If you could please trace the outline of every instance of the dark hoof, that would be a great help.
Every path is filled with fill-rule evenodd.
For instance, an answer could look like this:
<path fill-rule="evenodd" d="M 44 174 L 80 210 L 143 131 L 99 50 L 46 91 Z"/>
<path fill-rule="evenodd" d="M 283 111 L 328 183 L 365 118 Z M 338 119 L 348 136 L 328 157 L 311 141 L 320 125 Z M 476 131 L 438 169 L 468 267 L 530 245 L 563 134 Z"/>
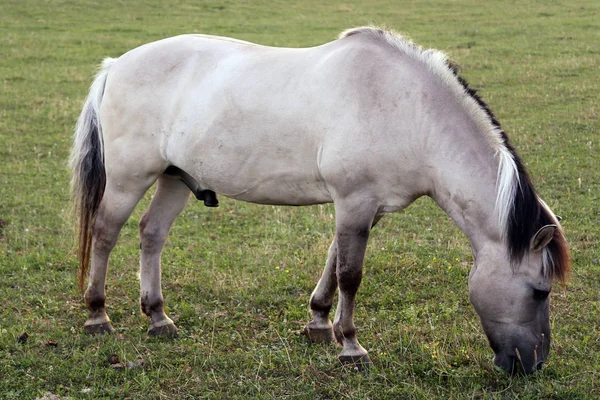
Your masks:
<path fill-rule="evenodd" d="M 372 363 L 368 355 L 364 354 L 365 355 L 340 355 L 338 358 L 341 363 L 345 366 L 352 368 L 360 372 L 366 371 Z"/>
<path fill-rule="evenodd" d="M 94 335 L 99 334 L 109 334 L 114 332 L 115 330 L 112 326 L 110 322 L 103 322 L 105 323 L 90 325 L 84 325 L 84 330 L 86 333 Z"/>
<path fill-rule="evenodd" d="M 333 330 L 332 328 L 311 328 L 309 323 L 304 329 L 304 333 L 308 338 L 311 342 L 323 344 L 327 344 L 335 341 Z"/>
<path fill-rule="evenodd" d="M 156 336 L 168 338 L 178 338 L 178 330 L 176 326 L 172 323 L 164 325 L 158 327 L 151 325 L 148 330 L 148 335 L 152 336 Z"/>

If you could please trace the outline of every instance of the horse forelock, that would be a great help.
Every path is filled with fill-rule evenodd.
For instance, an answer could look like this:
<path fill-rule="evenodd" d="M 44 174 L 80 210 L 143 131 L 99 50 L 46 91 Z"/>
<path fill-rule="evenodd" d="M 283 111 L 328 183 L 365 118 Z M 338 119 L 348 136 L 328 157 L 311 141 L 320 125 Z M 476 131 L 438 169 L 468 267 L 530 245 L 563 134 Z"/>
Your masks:
<path fill-rule="evenodd" d="M 424 64 L 432 73 L 443 81 L 456 95 L 481 131 L 486 135 L 498 161 L 498 170 L 496 188 L 497 193 L 495 206 L 501 231 L 509 251 L 512 264 L 517 265 L 529 251 L 532 238 L 541 227 L 551 224 L 557 225 L 553 239 L 546 247 L 543 254 L 543 273 L 564 283 L 569 273 L 570 268 L 567 244 L 560 224 L 550 209 L 538 196 L 525 169 L 516 151 L 511 145 L 496 116 L 473 88 L 459 74 L 460 68 L 442 52 L 432 49 L 424 49 L 396 32 L 370 26 L 365 26 L 346 30 L 339 35 L 340 39 L 359 34 L 381 39 L 410 57 Z"/>

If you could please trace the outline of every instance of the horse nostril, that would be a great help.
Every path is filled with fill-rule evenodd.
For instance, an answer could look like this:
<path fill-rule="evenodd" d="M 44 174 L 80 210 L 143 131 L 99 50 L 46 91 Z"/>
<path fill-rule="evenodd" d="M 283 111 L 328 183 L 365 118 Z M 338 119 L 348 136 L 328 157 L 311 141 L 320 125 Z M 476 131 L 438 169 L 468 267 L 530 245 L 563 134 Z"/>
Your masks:
<path fill-rule="evenodd" d="M 535 367 L 535 370 L 541 370 L 543 367 L 544 363 L 543 361 L 539 361 Z"/>

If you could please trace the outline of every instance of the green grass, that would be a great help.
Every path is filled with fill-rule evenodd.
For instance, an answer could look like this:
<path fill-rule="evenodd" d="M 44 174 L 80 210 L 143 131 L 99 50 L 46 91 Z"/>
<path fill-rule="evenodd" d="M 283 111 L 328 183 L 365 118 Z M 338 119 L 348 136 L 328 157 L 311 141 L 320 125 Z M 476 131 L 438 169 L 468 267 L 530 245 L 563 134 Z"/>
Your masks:
<path fill-rule="evenodd" d="M 301 398 L 597 398 L 600 394 L 600 233 L 600 126 L 599 119 L 600 5 L 597 1 L 445 2 L 348 1 L 334 4 L 310 0 L 293 4 L 278 0 L 265 1 L 163 2 L 153 0 L 116 2 L 40 0 L 0 1 L 0 399 L 35 399 L 49 392 L 65 398 Z M 187 32 L 220 34 L 277 46 L 311 46 L 333 39 L 342 29 L 370 23 L 383 24 L 409 35 L 419 44 L 444 50 L 463 67 L 463 74 L 494 110 L 525 162 L 542 197 L 561 215 L 571 248 L 574 274 L 565 291 L 557 286 L 552 295 L 553 352 L 546 369 L 529 377 L 511 377 L 493 368 L 492 354 L 467 295 L 467 278 L 472 259 L 467 240 L 430 199 L 421 199 L 403 213 L 386 217 L 372 234 L 358 299 L 356 321 L 361 342 L 375 361 L 369 373 L 358 374 L 337 364 L 338 347 L 312 345 L 296 333 L 309 319 L 307 300 L 320 274 L 333 232 L 332 207 L 280 208 L 244 204 L 222 198 L 219 209 L 206 209 L 198 202 L 190 203 L 173 228 L 163 258 L 163 279 L 167 310 L 181 329 L 181 338 L 173 341 L 147 338 L 147 320 L 139 314 L 137 277 L 138 253 L 137 224 L 149 198 L 150 192 L 125 227 L 111 259 L 108 283 L 108 311 L 118 332 L 113 336 L 91 337 L 81 331 L 87 314 L 77 287 L 66 162 L 73 127 L 97 64 L 106 56 L 115 56 L 148 41 Z M 123 362 L 144 358 L 145 367 L 112 369 L 107 361 L 109 354 L 117 354 Z M 16 340 L 24 331 L 30 335 L 25 344 Z"/>

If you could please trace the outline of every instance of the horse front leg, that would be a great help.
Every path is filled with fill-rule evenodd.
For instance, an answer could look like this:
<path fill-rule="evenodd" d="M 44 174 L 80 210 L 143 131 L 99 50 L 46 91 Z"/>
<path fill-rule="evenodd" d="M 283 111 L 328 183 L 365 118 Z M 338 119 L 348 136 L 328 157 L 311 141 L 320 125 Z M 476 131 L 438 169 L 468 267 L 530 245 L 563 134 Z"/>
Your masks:
<path fill-rule="evenodd" d="M 363 263 L 370 231 L 375 222 L 376 208 L 367 206 L 362 201 L 354 206 L 339 207 L 336 203 L 336 231 L 337 257 L 336 275 L 339 291 L 338 304 L 333 325 L 334 334 L 337 341 L 344 347 L 338 358 L 344 364 L 350 364 L 361 370 L 368 366 L 371 362 L 367 352 L 359 343 L 357 339 L 357 331 L 353 320 L 354 318 L 355 298 L 362 279 Z"/>
<path fill-rule="evenodd" d="M 329 314 L 333 303 L 333 299 L 337 285 L 336 269 L 337 259 L 337 250 L 335 238 L 329 249 L 326 266 L 320 279 L 311 296 L 310 303 L 313 319 L 306 326 L 304 331 L 309 340 L 318 343 L 328 343 L 334 341 L 333 326 L 329 318 Z"/>
<path fill-rule="evenodd" d="M 161 287 L 161 266 L 160 261 L 162 250 L 171 226 L 174 220 L 181 212 L 188 201 L 190 192 L 186 185 L 176 178 L 166 175 L 161 175 L 158 180 L 157 190 L 148 209 L 142 218 L 139 225 L 140 231 L 140 246 L 141 250 L 140 267 L 140 303 L 142 311 L 152 319 L 148 331 L 149 335 L 172 337 L 177 336 L 177 328 L 173 322 L 164 312 L 164 302 Z"/>

